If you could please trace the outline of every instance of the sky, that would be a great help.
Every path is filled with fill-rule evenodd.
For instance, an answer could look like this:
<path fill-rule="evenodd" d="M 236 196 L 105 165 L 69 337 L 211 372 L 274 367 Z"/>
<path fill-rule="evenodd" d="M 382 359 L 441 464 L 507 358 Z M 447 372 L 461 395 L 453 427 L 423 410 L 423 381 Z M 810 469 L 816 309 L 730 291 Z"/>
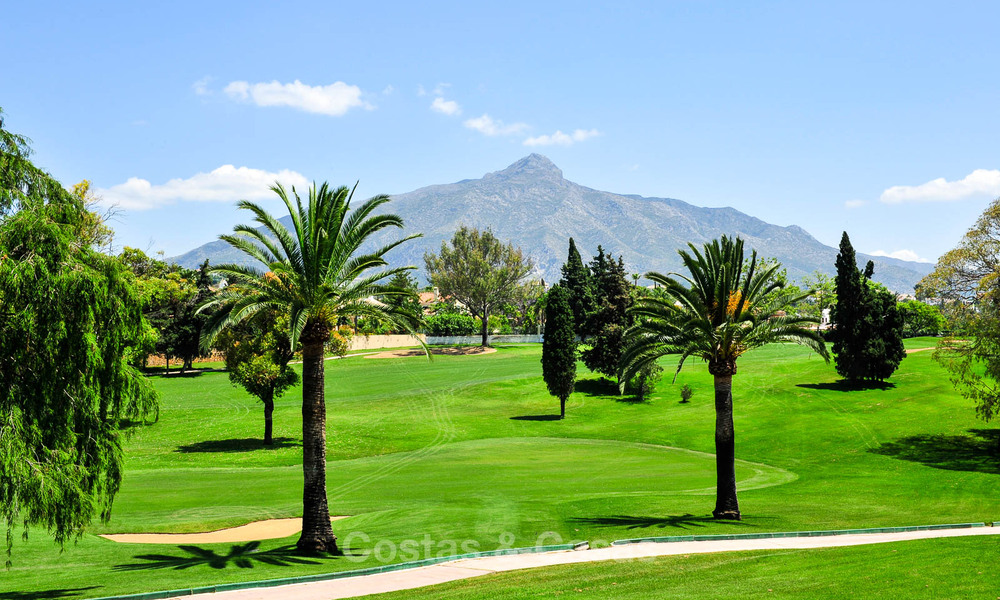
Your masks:
<path fill-rule="evenodd" d="M 857 251 L 932 262 L 953 247 L 1000 190 L 1000 47 L 995 42 L 1000 3 L 846 2 L 575 2 L 262 2 L 78 3 L 35 1 L 5 4 L 0 30 L 6 51 L 0 74 L 0 97 L 5 129 L 31 138 L 34 162 L 68 186 L 87 178 L 114 214 L 115 243 L 176 256 L 251 220 L 234 205 L 244 197 L 281 212 L 269 185 L 276 180 L 301 187 L 311 180 L 357 186 L 361 197 L 480 177 L 534 152 L 546 155 L 574 182 L 603 191 L 680 199 L 699 206 L 729 206 L 777 225 L 798 225 L 833 247 L 847 230 Z"/>

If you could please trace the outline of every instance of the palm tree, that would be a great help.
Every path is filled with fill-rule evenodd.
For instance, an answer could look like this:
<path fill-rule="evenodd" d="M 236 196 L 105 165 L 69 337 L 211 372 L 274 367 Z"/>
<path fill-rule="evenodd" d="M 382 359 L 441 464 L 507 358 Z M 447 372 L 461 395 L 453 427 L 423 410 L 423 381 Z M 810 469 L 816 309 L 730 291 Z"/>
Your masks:
<path fill-rule="evenodd" d="M 817 322 L 814 318 L 788 315 L 781 309 L 806 296 L 784 291 L 784 283 L 777 275 L 779 264 L 759 266 L 755 250 L 747 263 L 744 258 L 743 241 L 724 236 L 704 245 L 702 252 L 689 243 L 691 252 L 678 251 L 690 275 L 673 277 L 651 272 L 644 276 L 660 286 L 663 295 L 640 298 L 630 310 L 638 322 L 626 332 L 626 348 L 622 357 L 622 386 L 635 374 L 664 355 L 679 354 L 678 373 L 688 357 L 695 356 L 707 361 L 709 373 L 714 376 L 716 419 L 717 499 L 714 518 L 740 520 L 740 514 L 736 492 L 732 392 L 732 377 L 737 371 L 737 359 L 747 351 L 774 342 L 788 341 L 807 345 L 829 361 L 825 345 L 818 331 L 806 327 Z"/>
<path fill-rule="evenodd" d="M 317 188 L 315 182 L 310 189 L 306 206 L 292 187 L 293 200 L 280 184 L 271 188 L 286 205 L 292 224 L 287 228 L 255 202 L 241 201 L 238 206 L 251 212 L 258 227 L 238 225 L 232 234 L 219 237 L 265 266 L 267 270 L 234 264 L 219 265 L 211 270 L 225 276 L 229 283 L 207 306 L 221 306 L 207 325 L 202 342 L 207 346 L 222 329 L 270 308 L 287 314 L 292 348 L 300 343 L 303 357 L 302 396 L 304 478 L 302 532 L 296 548 L 304 552 L 337 552 L 336 537 L 332 532 L 326 494 L 326 414 L 324 388 L 324 347 L 340 319 L 357 316 L 381 319 L 412 333 L 420 317 L 375 299 L 412 294 L 409 290 L 391 287 L 382 282 L 413 267 L 386 268 L 385 254 L 400 244 L 419 235 L 411 235 L 364 253 L 359 248 L 376 233 L 388 227 L 403 228 L 402 218 L 392 214 L 374 214 L 377 208 L 390 201 L 387 195 L 374 196 L 353 211 L 349 210 L 354 191 L 343 186 L 332 191 L 325 182 Z"/>

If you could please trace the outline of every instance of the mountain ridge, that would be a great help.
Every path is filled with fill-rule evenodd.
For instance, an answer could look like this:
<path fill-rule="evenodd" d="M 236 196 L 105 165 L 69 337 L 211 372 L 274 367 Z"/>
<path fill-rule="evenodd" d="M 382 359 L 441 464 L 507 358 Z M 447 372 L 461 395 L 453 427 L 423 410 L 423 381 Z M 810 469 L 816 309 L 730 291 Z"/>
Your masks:
<path fill-rule="evenodd" d="M 436 184 L 393 196 L 387 210 L 401 216 L 406 224 L 405 232 L 423 232 L 423 237 L 400 246 L 389 255 L 393 264 L 414 264 L 422 274 L 424 252 L 438 250 L 460 225 L 491 229 L 500 239 L 512 241 L 536 261 L 536 274 L 550 283 L 558 279 L 570 236 L 574 237 L 583 254 L 595 253 L 599 244 L 615 257 L 622 255 L 630 272 L 675 271 L 682 266 L 676 251 L 692 243 L 697 246 L 724 234 L 738 235 L 761 256 L 777 258 L 788 271 L 789 279 L 796 280 L 817 270 L 832 276 L 837 249 L 822 244 L 799 225 L 776 226 L 731 207 L 699 207 L 678 199 L 613 193 L 597 190 L 566 180 L 558 167 L 544 155 L 530 154 L 501 170 L 487 173 L 478 179 L 466 179 L 452 183 Z M 875 261 L 875 279 L 896 292 L 912 293 L 913 287 L 934 265 L 858 254 L 859 262 Z M 185 267 L 199 266 L 206 257 L 213 264 L 249 261 L 223 241 L 214 241 L 170 259 Z M 375 242 L 384 243 L 399 231 L 381 235 Z"/>

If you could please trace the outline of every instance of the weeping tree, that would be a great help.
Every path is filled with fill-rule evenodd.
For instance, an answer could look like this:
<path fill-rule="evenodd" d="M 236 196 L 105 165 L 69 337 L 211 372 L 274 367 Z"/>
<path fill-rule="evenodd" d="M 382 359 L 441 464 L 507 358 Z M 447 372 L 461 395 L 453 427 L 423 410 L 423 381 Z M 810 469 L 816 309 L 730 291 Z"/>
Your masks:
<path fill-rule="evenodd" d="M 292 224 L 287 228 L 258 204 L 242 200 L 237 206 L 251 213 L 258 226 L 240 225 L 222 239 L 251 258 L 259 266 L 219 265 L 211 270 L 224 276 L 230 284 L 203 306 L 216 308 L 203 333 L 202 342 L 207 348 L 222 329 L 269 310 L 281 311 L 288 318 L 290 346 L 301 343 L 303 360 L 302 379 L 303 459 L 303 529 L 297 544 L 298 551 L 309 553 L 334 553 L 338 551 L 330 520 L 326 490 L 326 410 L 324 386 L 324 348 L 340 320 L 356 316 L 380 320 L 413 334 L 419 317 L 383 300 L 413 294 L 412 290 L 396 288 L 386 283 L 396 275 L 414 267 L 388 267 L 386 253 L 418 235 L 404 237 L 370 250 L 361 250 L 366 241 L 387 228 L 403 228 L 403 220 L 395 214 L 376 214 L 378 209 L 391 200 L 386 194 L 373 197 L 352 210 L 353 189 L 342 187 L 331 189 L 326 183 L 311 186 L 305 203 L 293 187 L 291 195 L 279 184 L 271 188 L 287 208 Z"/>
<path fill-rule="evenodd" d="M 122 479 L 124 460 L 122 446 L 125 423 L 155 415 L 157 398 L 153 389 L 130 362 L 147 328 L 133 275 L 115 258 L 95 250 L 95 215 L 87 211 L 82 200 L 66 191 L 59 182 L 30 163 L 26 139 L 4 131 L 0 112 L 0 398 L 0 519 L 5 523 L 8 558 L 11 551 L 15 526 L 46 528 L 60 545 L 79 535 L 94 516 L 107 520 Z"/>
<path fill-rule="evenodd" d="M 715 435 L 717 470 L 717 498 L 713 516 L 718 519 L 740 520 L 735 477 L 735 433 L 733 421 L 732 377 L 737 373 L 737 359 L 749 350 L 776 342 L 792 342 L 806 345 L 829 361 L 824 342 L 817 331 L 809 328 L 818 319 L 788 315 L 781 308 L 804 298 L 801 294 L 784 290 L 784 283 L 776 277 L 780 265 L 776 263 L 760 268 L 755 250 L 746 261 L 743 240 L 724 236 L 705 244 L 701 250 L 689 243 L 689 251 L 678 251 L 689 275 L 648 273 L 644 276 L 660 286 L 662 294 L 640 298 L 629 311 L 637 321 L 626 333 L 626 347 L 622 359 L 621 387 L 635 375 L 664 355 L 679 355 L 678 373 L 688 357 L 695 356 L 707 362 L 709 373 L 714 376 L 716 420 Z"/>

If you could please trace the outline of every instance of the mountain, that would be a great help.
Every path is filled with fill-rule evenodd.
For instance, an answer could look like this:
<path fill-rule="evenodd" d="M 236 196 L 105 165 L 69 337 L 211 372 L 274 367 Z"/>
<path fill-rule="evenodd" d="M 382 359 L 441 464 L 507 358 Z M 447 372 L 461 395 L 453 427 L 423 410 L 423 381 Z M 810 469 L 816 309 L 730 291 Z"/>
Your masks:
<path fill-rule="evenodd" d="M 691 242 L 698 245 L 725 234 L 740 236 L 762 256 L 778 258 L 793 281 L 817 270 L 832 276 L 837 249 L 822 244 L 799 226 L 778 227 L 731 208 L 702 208 L 674 199 L 622 195 L 591 189 L 564 179 L 562 171 L 545 156 L 530 154 L 501 171 L 486 174 L 483 178 L 430 186 L 395 196 L 387 209 L 403 217 L 407 232 L 423 232 L 423 237 L 400 246 L 389 255 L 395 264 L 414 264 L 422 271 L 424 251 L 437 251 L 460 225 L 491 229 L 500 239 L 512 241 L 535 260 L 537 273 L 549 283 L 560 279 L 560 267 L 566 257 L 569 237 L 574 237 L 582 253 L 595 253 L 599 244 L 615 256 L 622 255 L 630 272 L 675 271 L 682 267 L 676 251 Z M 914 286 L 934 265 L 858 254 L 858 261 L 875 261 L 875 279 L 895 291 L 912 293 Z M 197 267 L 207 257 L 212 264 L 245 261 L 245 257 L 223 241 L 215 241 L 170 259 L 187 268 Z"/>

